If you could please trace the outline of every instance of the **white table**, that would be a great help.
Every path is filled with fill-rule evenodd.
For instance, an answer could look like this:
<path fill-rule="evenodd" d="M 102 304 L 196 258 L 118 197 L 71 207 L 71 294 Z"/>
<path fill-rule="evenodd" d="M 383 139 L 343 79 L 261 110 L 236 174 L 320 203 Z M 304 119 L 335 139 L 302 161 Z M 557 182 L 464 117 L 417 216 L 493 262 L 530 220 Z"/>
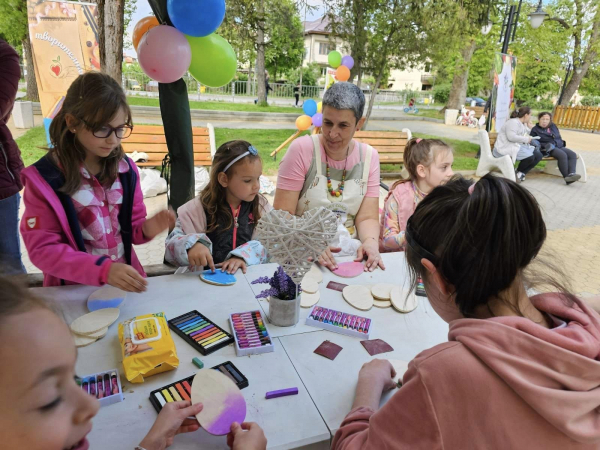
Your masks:
<path fill-rule="evenodd" d="M 237 357 L 232 345 L 207 356 L 203 356 L 172 332 L 180 361 L 179 369 L 148 378 L 143 384 L 123 383 L 124 402 L 101 408 L 89 438 L 93 448 L 134 448 L 152 425 L 156 414 L 148 399 L 149 393 L 157 388 L 192 375 L 196 370 L 190 360 L 198 355 L 208 368 L 230 359 L 249 380 L 249 387 L 242 390 L 248 406 L 247 420 L 258 422 L 264 429 L 271 449 L 308 448 L 316 450 L 329 448 L 330 439 L 351 407 L 359 369 L 363 363 L 372 359 L 358 339 L 322 330 L 303 324 L 310 310 L 302 308 L 300 323 L 293 327 L 268 326 L 276 347 L 275 352 L 247 357 Z M 254 298 L 267 285 L 250 285 L 251 281 L 261 276 L 272 276 L 277 266 L 273 264 L 250 267 L 245 277 L 238 272 L 236 286 L 218 287 L 201 282 L 195 273 L 149 278 L 148 291 L 142 294 L 130 294 L 121 307 L 120 321 L 134 316 L 163 311 L 170 318 L 196 309 L 225 329 L 229 329 L 228 318 L 230 313 L 261 308 L 268 317 L 268 301 Z M 325 288 L 329 280 L 347 284 L 374 284 L 380 282 L 403 283 L 406 277 L 404 253 L 383 254 L 387 271 L 378 270 L 350 279 L 342 279 L 323 269 L 324 280 L 320 287 L 320 306 L 372 318 L 370 339 L 382 338 L 394 348 L 394 352 L 382 354 L 377 357 L 410 360 L 421 351 L 447 340 L 448 327 L 431 308 L 427 300 L 421 297 L 419 307 L 409 314 L 401 314 L 390 308 L 382 309 L 375 307 L 366 312 L 357 311 L 344 301 L 340 292 Z M 113 324 L 105 338 L 79 351 L 77 370 L 81 375 L 117 368 L 122 375 L 122 361 L 117 334 L 117 324 Z M 96 288 L 84 286 L 35 289 L 36 293 L 57 304 L 68 323 L 87 312 L 86 299 Z M 224 437 L 214 437 L 202 431 L 177 437 L 172 449 L 227 449 Z M 312 352 L 325 340 L 330 340 L 344 348 L 333 362 Z M 270 400 L 263 399 L 266 391 L 298 386 L 299 395 Z"/>

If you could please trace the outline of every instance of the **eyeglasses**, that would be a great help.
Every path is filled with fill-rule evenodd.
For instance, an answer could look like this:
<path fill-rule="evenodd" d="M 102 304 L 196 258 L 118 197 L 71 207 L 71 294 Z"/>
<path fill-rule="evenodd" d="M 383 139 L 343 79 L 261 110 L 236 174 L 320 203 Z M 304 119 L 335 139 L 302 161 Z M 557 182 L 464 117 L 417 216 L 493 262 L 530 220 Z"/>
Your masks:
<path fill-rule="evenodd" d="M 107 125 L 95 130 L 85 120 L 81 119 L 84 124 L 91 130 L 93 135 L 98 138 L 108 138 L 114 132 L 116 137 L 119 139 L 125 139 L 127 138 L 132 134 L 133 126 L 126 125 L 115 128 Z"/>

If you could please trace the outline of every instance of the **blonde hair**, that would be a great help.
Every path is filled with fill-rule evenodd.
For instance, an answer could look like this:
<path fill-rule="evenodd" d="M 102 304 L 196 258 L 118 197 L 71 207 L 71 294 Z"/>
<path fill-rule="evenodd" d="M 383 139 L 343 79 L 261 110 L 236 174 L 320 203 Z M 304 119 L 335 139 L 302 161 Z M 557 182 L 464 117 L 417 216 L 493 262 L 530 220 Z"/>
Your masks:
<path fill-rule="evenodd" d="M 403 162 L 405 167 L 409 174 L 409 178 L 396 181 L 390 190 L 397 186 L 398 184 L 411 181 L 418 181 L 417 167 L 421 165 L 428 168 L 440 154 L 447 152 L 453 153 L 453 148 L 440 139 L 428 139 L 412 138 L 407 144 L 403 156 Z"/>

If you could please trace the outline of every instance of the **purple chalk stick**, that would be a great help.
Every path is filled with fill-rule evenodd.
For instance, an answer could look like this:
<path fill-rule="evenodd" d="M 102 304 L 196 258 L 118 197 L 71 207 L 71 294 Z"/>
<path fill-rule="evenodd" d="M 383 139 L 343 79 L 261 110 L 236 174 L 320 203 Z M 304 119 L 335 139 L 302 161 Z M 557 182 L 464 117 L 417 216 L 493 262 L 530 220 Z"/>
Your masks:
<path fill-rule="evenodd" d="M 285 396 L 293 395 L 297 395 L 298 393 L 298 387 L 293 387 L 295 388 L 291 388 L 273 391 L 267 392 L 265 397 L 266 399 L 270 399 Z"/>

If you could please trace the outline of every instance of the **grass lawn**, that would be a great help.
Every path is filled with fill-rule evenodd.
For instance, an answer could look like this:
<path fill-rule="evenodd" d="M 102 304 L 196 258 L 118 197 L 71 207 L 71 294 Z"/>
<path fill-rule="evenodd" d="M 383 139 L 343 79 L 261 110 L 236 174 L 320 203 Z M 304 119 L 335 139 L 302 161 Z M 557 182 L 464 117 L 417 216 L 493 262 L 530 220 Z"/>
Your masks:
<path fill-rule="evenodd" d="M 292 113 L 300 115 L 303 113 L 301 108 L 278 106 L 261 107 L 252 103 L 236 103 L 213 101 L 190 101 L 190 109 L 207 110 L 233 111 L 252 112 L 277 113 Z M 130 97 L 128 99 L 128 104 L 136 106 L 159 106 L 159 102 L 158 98 L 138 97 Z"/>
<path fill-rule="evenodd" d="M 276 175 L 279 164 L 287 148 L 280 151 L 275 162 L 269 154 L 295 132 L 291 130 L 242 129 L 215 128 L 216 147 L 230 140 L 239 139 L 248 141 L 258 149 L 263 161 L 263 171 L 265 175 Z M 42 149 L 47 144 L 43 127 L 35 127 L 16 140 L 21 151 L 25 166 L 31 165 L 44 155 L 46 151 Z M 478 150 L 478 145 L 466 141 L 447 139 L 443 139 L 452 145 L 455 151 L 454 170 L 475 170 L 477 166 L 477 161 L 474 157 Z M 399 172 L 399 165 L 393 165 L 385 164 L 381 167 L 383 172 Z M 415 133 L 415 137 L 426 138 L 436 138 L 436 136 Z"/>
<path fill-rule="evenodd" d="M 419 112 L 414 115 L 420 116 L 439 119 L 444 119 L 444 114 L 440 112 L 442 108 L 438 109 L 433 108 L 429 109 L 420 109 L 419 107 Z"/>

